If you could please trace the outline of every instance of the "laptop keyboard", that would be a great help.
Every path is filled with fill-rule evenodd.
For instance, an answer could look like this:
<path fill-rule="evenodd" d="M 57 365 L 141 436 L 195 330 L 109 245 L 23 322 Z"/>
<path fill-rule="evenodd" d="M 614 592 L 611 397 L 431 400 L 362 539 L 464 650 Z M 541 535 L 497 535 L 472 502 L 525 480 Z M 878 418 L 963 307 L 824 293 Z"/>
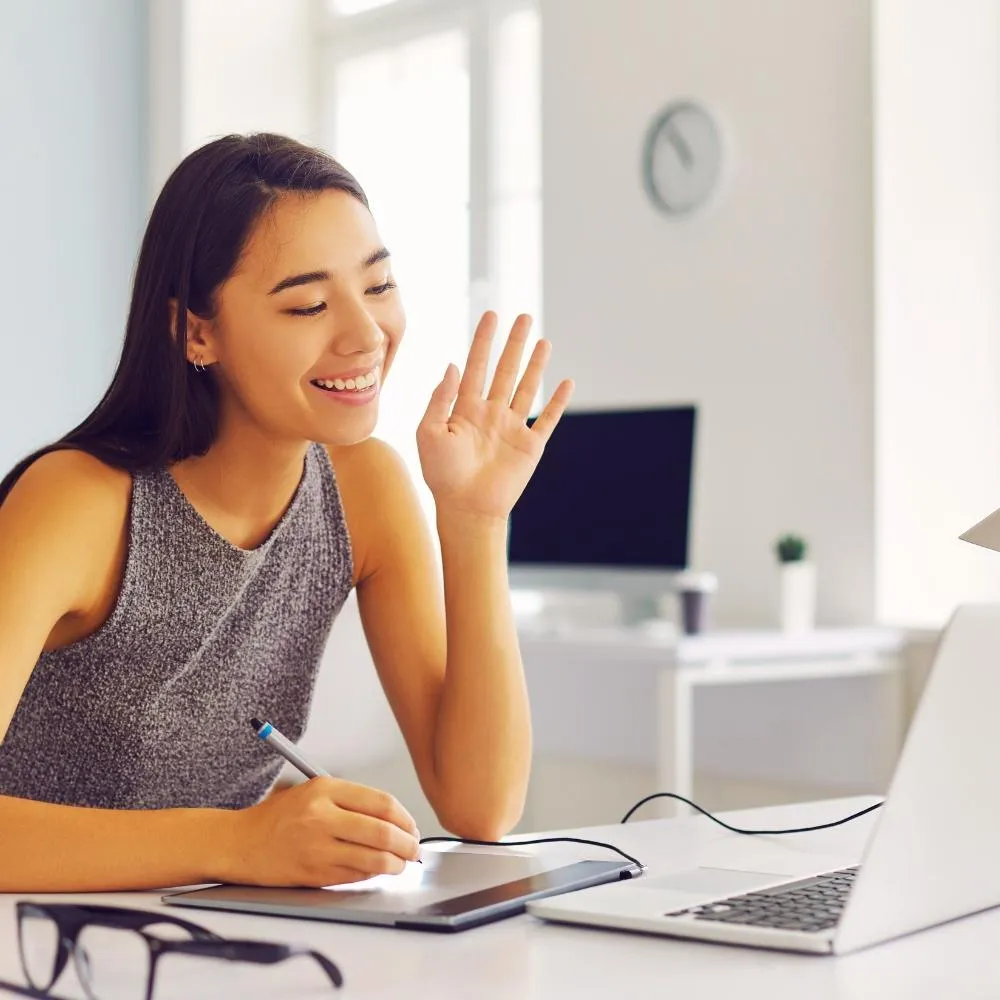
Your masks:
<path fill-rule="evenodd" d="M 698 920 L 808 932 L 816 932 L 830 929 L 838 923 L 859 867 L 852 867 L 822 875 L 740 895 L 667 914 L 671 917 L 688 916 Z"/>

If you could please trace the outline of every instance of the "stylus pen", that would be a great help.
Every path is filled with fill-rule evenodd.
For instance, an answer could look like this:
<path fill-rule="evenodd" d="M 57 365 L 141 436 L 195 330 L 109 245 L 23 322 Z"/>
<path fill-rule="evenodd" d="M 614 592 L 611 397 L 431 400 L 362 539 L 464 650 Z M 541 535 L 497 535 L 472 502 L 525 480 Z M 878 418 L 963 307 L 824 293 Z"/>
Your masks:
<path fill-rule="evenodd" d="M 253 718 L 249 721 L 259 739 L 267 743 L 279 754 L 307 777 L 329 776 L 328 772 L 307 760 L 298 748 L 270 723 Z"/>
<path fill-rule="evenodd" d="M 270 723 L 251 718 L 250 723 L 259 738 L 270 745 L 277 752 L 307 777 L 329 776 L 328 772 L 316 765 L 309 762 L 301 753 L 298 748 Z M 418 862 L 422 863 L 422 859 L 417 858 Z"/>

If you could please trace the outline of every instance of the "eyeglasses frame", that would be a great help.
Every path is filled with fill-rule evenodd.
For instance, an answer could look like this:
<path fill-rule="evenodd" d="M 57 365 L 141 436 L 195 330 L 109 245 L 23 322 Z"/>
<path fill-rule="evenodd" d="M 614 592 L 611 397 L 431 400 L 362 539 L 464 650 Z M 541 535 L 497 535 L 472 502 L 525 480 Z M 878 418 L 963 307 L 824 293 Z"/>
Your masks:
<path fill-rule="evenodd" d="M 228 939 L 190 921 L 162 912 L 104 905 L 45 903 L 20 899 L 16 904 L 19 956 L 25 978 L 39 996 L 46 996 L 59 979 L 72 956 L 85 991 L 92 1000 L 100 1000 L 92 994 L 86 971 L 81 968 L 77 942 L 80 932 L 88 925 L 136 931 L 145 941 L 149 950 L 149 966 L 145 997 L 135 1000 L 152 1000 L 158 961 L 165 954 L 183 954 L 260 964 L 273 964 L 298 955 L 306 955 L 315 959 L 331 981 L 338 988 L 343 985 L 343 977 L 338 967 L 321 953 L 304 946 L 243 939 Z M 24 950 L 23 920 L 39 917 L 49 918 L 57 926 L 58 948 L 50 981 L 43 988 L 32 983 Z M 177 926 L 191 934 L 191 940 L 164 939 L 146 932 L 144 927 L 162 924 Z"/>

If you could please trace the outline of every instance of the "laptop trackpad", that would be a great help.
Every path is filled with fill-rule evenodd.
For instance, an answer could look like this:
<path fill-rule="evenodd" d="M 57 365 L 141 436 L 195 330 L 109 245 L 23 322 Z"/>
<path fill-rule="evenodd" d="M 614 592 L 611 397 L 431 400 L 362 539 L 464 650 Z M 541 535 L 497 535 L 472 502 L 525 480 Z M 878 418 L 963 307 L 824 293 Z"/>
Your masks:
<path fill-rule="evenodd" d="M 789 876 L 772 873 L 705 867 L 699 867 L 659 876 L 639 878 L 632 883 L 635 887 L 683 892 L 700 896 L 721 897 L 743 893 L 770 886 L 789 880 Z"/>

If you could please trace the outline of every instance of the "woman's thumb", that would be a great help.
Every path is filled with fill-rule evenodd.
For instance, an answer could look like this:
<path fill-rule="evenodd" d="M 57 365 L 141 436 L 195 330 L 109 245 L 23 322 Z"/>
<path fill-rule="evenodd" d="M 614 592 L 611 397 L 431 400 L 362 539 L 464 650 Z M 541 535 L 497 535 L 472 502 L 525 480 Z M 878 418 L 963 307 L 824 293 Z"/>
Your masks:
<path fill-rule="evenodd" d="M 459 387 L 458 370 L 454 363 L 449 363 L 442 381 L 435 387 L 424 416 L 424 422 L 435 423 L 442 423 L 447 421 Z"/>

